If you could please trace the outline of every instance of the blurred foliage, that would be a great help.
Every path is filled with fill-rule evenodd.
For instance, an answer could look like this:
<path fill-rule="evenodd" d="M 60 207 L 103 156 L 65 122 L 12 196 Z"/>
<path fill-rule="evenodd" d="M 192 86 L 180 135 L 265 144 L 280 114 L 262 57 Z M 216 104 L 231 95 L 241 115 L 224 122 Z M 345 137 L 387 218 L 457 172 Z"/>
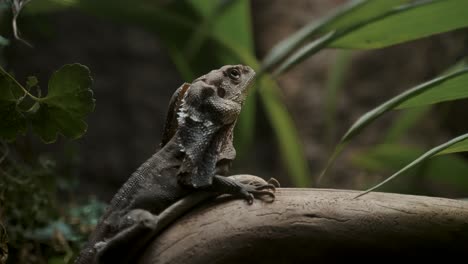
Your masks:
<path fill-rule="evenodd" d="M 275 75 L 281 74 L 316 53 L 325 48 L 370 49 L 385 47 L 436 34 L 441 33 L 468 26 L 468 20 L 462 10 L 468 9 L 468 1 L 459 0 L 407 1 L 359 0 L 350 2 L 330 15 L 317 22 L 313 21 L 275 46 L 267 55 L 262 65 L 263 70 L 274 71 Z M 335 148 L 324 169 L 317 181 L 319 182 L 350 140 L 355 136 L 360 133 L 362 129 L 377 119 L 387 111 L 400 108 L 416 107 L 448 101 L 458 100 L 468 96 L 468 83 L 467 74 L 468 68 L 458 66 L 457 69 L 411 89 L 389 100 L 366 113 L 352 125 Z M 467 151 L 464 144 L 465 134 L 432 149 L 416 159 L 394 175 L 390 179 L 433 156 L 458 151 Z"/>
<path fill-rule="evenodd" d="M 75 205 L 67 202 L 60 198 L 65 193 L 71 192 L 71 186 L 63 186 L 62 181 L 66 180 L 66 171 L 63 166 L 58 166 L 53 158 L 44 154 L 37 155 L 30 153 L 30 145 L 22 141 L 9 144 L 2 142 L 0 153 L 0 223 L 1 227 L 0 240 L 0 258 L 8 256 L 8 263 L 43 263 L 55 259 L 53 263 L 67 263 L 86 239 L 89 233 L 95 225 L 98 218 L 102 213 L 104 205 L 94 200 L 90 200 L 86 205 Z"/>
<path fill-rule="evenodd" d="M 54 158 L 43 153 L 37 153 L 30 141 L 29 135 L 36 135 L 45 143 L 56 142 L 59 133 L 70 139 L 80 138 L 86 131 L 87 126 L 83 119 L 94 110 L 95 104 L 91 88 L 92 82 L 89 69 L 85 65 L 72 64 L 64 66 L 52 74 L 47 87 L 40 87 L 38 79 L 34 76 L 29 76 L 23 85 L 10 73 L 0 67 L 0 218 L 0 263 L 63 263 L 68 263 L 74 253 L 85 239 L 99 217 L 89 212 L 91 209 L 61 201 L 59 192 L 67 191 L 62 184 L 66 179 L 59 167 Z M 16 22 L 21 11 L 29 1 L 15 1 L 2 2 L 11 4 L 13 33 L 14 38 L 26 44 L 20 37 Z M 6 45 L 11 41 L 1 41 Z M 4 5 L 1 10 L 7 10 Z M 102 208 L 97 213 L 101 214 Z M 80 213 L 84 209 L 88 210 Z"/>

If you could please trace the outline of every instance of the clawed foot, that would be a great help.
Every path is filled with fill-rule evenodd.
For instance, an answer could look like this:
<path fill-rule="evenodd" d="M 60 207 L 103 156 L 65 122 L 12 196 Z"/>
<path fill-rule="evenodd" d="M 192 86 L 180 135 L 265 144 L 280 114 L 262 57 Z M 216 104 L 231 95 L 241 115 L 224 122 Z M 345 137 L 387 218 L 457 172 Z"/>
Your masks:
<path fill-rule="evenodd" d="M 239 175 L 233 175 L 228 177 L 218 176 L 214 178 L 214 185 L 218 191 L 222 189 L 222 193 L 230 194 L 241 197 L 247 200 L 248 204 L 252 204 L 255 198 L 259 198 L 267 202 L 273 202 L 275 199 L 275 192 L 277 187 L 279 187 L 279 184 L 277 180 L 272 178 L 267 181 L 259 177 L 253 175 L 245 174 L 241 174 Z"/>
<path fill-rule="evenodd" d="M 272 178 L 267 183 L 253 180 L 247 183 L 242 183 L 241 195 L 247 200 L 248 204 L 252 204 L 255 198 L 260 198 L 267 202 L 273 202 L 275 199 L 275 195 L 276 187 L 280 187 L 278 181 Z M 267 197 L 267 199 L 263 198 Z"/>

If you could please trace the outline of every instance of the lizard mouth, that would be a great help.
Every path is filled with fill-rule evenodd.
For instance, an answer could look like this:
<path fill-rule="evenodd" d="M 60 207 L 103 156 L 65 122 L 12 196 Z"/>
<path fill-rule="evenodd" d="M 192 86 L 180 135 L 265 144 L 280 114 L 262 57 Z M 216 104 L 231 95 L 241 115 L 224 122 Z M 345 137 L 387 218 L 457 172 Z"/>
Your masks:
<path fill-rule="evenodd" d="M 256 73 L 251 67 L 242 65 L 242 69 L 247 72 L 250 72 L 251 74 L 250 78 L 246 80 L 243 86 L 244 88 L 238 95 L 236 99 L 237 99 L 240 97 L 245 97 L 248 93 L 250 89 L 252 83 L 256 76 Z"/>

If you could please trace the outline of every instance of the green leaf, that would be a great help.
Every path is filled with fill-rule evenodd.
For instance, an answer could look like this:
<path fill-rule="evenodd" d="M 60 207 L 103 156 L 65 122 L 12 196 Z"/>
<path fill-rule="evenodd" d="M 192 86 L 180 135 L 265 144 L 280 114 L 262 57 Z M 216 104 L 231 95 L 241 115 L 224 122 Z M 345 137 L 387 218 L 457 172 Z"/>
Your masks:
<path fill-rule="evenodd" d="M 439 157 L 435 157 L 428 162 L 427 169 L 427 178 L 433 186 L 447 186 L 454 190 L 459 190 L 465 193 L 468 191 L 468 177 L 466 177 L 468 173 L 468 162 L 464 158 L 459 155 L 444 155 Z"/>
<path fill-rule="evenodd" d="M 382 104 L 360 117 L 351 127 L 342 138 L 342 142 L 348 141 L 352 137 L 376 119 L 388 111 L 399 108 L 427 105 L 449 100 L 459 99 L 468 97 L 468 93 L 464 92 L 468 84 L 468 68 L 467 68 L 439 77 L 408 90 L 398 95 Z"/>
<path fill-rule="evenodd" d="M 339 38 L 330 45 L 332 47 L 344 48 L 367 49 L 381 48 L 421 38 L 428 36 L 461 28 L 468 26 L 468 20 L 466 16 L 466 10 L 468 10 L 468 1 L 464 0 L 434 0 L 432 1 L 421 1 L 414 4 L 399 7 L 386 14 L 379 19 L 366 24 Z"/>
<path fill-rule="evenodd" d="M 410 129 L 416 126 L 420 120 L 428 114 L 431 108 L 432 107 L 417 107 L 415 108 L 408 109 L 405 111 L 401 111 L 398 117 L 387 131 L 384 141 L 388 143 L 394 143 L 396 142 L 408 134 Z"/>
<path fill-rule="evenodd" d="M 448 188 L 453 191 L 464 192 L 468 191 L 468 177 L 466 177 L 468 170 L 468 162 L 460 156 L 456 155 L 441 155 L 425 161 L 405 172 L 403 177 L 399 178 L 400 181 L 390 182 L 380 188 L 383 191 L 405 193 L 419 193 L 424 195 L 428 191 L 427 186 L 442 186 Z M 380 144 L 369 148 L 354 154 L 351 159 L 352 163 L 360 168 L 368 170 L 375 174 L 381 174 L 388 171 L 395 171 L 416 159 L 425 152 L 420 147 L 408 146 L 407 144 L 389 143 L 387 144 Z"/>
<path fill-rule="evenodd" d="M 357 1 L 349 1 L 349 4 L 335 10 L 332 14 L 317 22 L 313 21 L 298 31 L 279 43 L 268 53 L 263 62 L 262 69 L 270 69 L 287 58 L 290 54 L 308 42 L 315 41 L 315 39 L 318 35 L 328 33 L 332 31 L 340 31 L 378 16 L 386 12 L 392 8 L 402 3 L 409 2 L 408 0 L 361 0 Z M 302 52 L 306 55 L 312 56 L 313 52 Z M 313 48 L 315 52 L 320 49 Z M 309 44 L 309 49 L 311 49 Z"/>
<path fill-rule="evenodd" d="M 468 98 L 468 68 L 464 68 L 453 73 L 446 75 L 434 80 L 438 82 L 434 84 L 426 83 L 428 85 L 434 85 L 430 87 L 421 88 L 420 93 L 405 100 L 399 104 L 396 108 L 399 109 L 429 105 L 447 101 L 457 100 L 461 99 Z"/>
<path fill-rule="evenodd" d="M 242 111 L 235 129 L 236 137 L 234 137 L 234 142 L 236 150 L 240 157 L 246 156 L 247 153 L 251 147 L 254 143 L 254 135 L 256 108 L 257 88 L 254 86 L 249 89 L 251 90 L 242 108 Z"/>
<path fill-rule="evenodd" d="M 403 145 L 396 143 L 385 143 L 383 144 L 379 144 L 358 152 L 351 157 L 352 164 L 362 169 L 363 169 L 378 173 L 379 172 L 398 169 L 407 164 L 425 152 L 420 149 L 412 146 Z"/>
<path fill-rule="evenodd" d="M 466 139 L 459 142 L 458 142 L 446 149 L 437 154 L 438 155 L 448 154 L 452 153 L 461 152 L 467 152 L 468 150 L 468 139 Z"/>
<path fill-rule="evenodd" d="M 6 72 L 0 66 L 0 138 L 10 141 L 14 140 L 18 134 L 24 134 L 26 130 L 27 126 L 26 119 L 22 112 L 16 107 L 24 94 L 19 84 Z"/>
<path fill-rule="evenodd" d="M 326 166 L 319 177 L 320 180 L 339 154 L 349 141 L 363 129 L 369 125 L 380 116 L 392 110 L 405 107 L 420 106 L 427 105 L 448 100 L 460 99 L 463 98 L 468 97 L 468 93 L 464 92 L 464 91 L 468 85 L 468 67 L 460 70 L 441 76 L 432 80 L 410 89 L 402 93 L 387 101 L 361 116 L 348 130 L 342 138 L 331 157 L 328 161 Z"/>
<path fill-rule="evenodd" d="M 310 43 L 299 49 L 299 50 L 288 57 L 280 64 L 274 72 L 273 75 L 277 76 L 286 71 L 297 64 L 301 62 L 308 57 L 314 54 L 328 45 L 332 41 L 336 38 L 337 33 L 334 31 L 332 31 Z"/>
<path fill-rule="evenodd" d="M 263 69 L 270 69 L 274 66 L 279 65 L 274 74 L 279 74 L 283 72 L 326 47 L 339 48 L 370 49 L 386 47 L 400 43 L 425 37 L 431 35 L 449 31 L 468 26 L 468 20 L 465 16 L 464 10 L 468 9 L 468 1 L 462 0 L 446 0 L 420 1 L 398 7 L 399 3 L 411 1 L 375 1 L 358 1 L 333 16 L 314 26 L 306 26 L 298 32 L 276 46 L 264 60 Z M 315 39 L 319 33 L 323 35 L 319 39 Z M 306 42 L 313 42 L 303 46 Z"/>
<path fill-rule="evenodd" d="M 378 184 L 372 187 L 355 197 L 356 198 L 360 197 L 376 189 L 410 169 L 411 168 L 432 157 L 438 155 L 443 154 L 444 150 L 447 153 L 452 153 L 456 151 L 466 151 L 467 149 L 466 147 L 468 139 L 468 134 L 464 134 L 451 140 L 428 151 L 395 173 L 385 180 Z M 464 147 L 459 148 L 463 145 Z"/>
<path fill-rule="evenodd" d="M 272 80 L 265 78 L 259 90 L 264 107 L 279 141 L 281 153 L 291 174 L 295 186 L 300 187 L 310 187 L 311 182 L 308 165 L 303 153 L 302 145 L 299 140 L 293 121 L 285 108 L 284 103 L 279 101 L 279 91 Z"/>
<path fill-rule="evenodd" d="M 48 88 L 48 95 L 40 100 L 40 107 L 33 117 L 33 127 L 36 133 L 39 134 L 42 140 L 47 143 L 54 142 L 57 138 L 58 132 L 69 138 L 75 139 L 81 136 L 86 132 L 87 126 L 83 119 L 86 115 L 94 110 L 95 102 L 91 88 L 92 82 L 89 70 L 86 66 L 78 64 L 66 65 L 54 73 L 49 81 Z"/>

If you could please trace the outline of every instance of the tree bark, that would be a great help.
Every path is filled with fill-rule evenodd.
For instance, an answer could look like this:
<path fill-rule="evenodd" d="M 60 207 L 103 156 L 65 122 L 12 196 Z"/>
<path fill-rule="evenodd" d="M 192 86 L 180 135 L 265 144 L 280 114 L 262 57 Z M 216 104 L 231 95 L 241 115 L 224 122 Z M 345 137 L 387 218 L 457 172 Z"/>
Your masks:
<path fill-rule="evenodd" d="M 301 189 L 279 188 L 276 193 L 276 199 L 272 204 L 257 200 L 251 205 L 242 200 L 234 200 L 221 197 L 214 201 L 206 203 L 185 215 L 161 233 L 149 246 L 140 259 L 140 264 L 168 263 L 310 263 L 317 260 L 333 260 L 345 257 L 385 256 L 386 260 L 403 256 L 416 255 L 429 258 L 436 255 L 455 256 L 468 256 L 468 202 L 448 199 L 385 193 L 371 193 L 357 199 L 352 198 L 359 193 L 355 191 L 324 189 Z"/>

